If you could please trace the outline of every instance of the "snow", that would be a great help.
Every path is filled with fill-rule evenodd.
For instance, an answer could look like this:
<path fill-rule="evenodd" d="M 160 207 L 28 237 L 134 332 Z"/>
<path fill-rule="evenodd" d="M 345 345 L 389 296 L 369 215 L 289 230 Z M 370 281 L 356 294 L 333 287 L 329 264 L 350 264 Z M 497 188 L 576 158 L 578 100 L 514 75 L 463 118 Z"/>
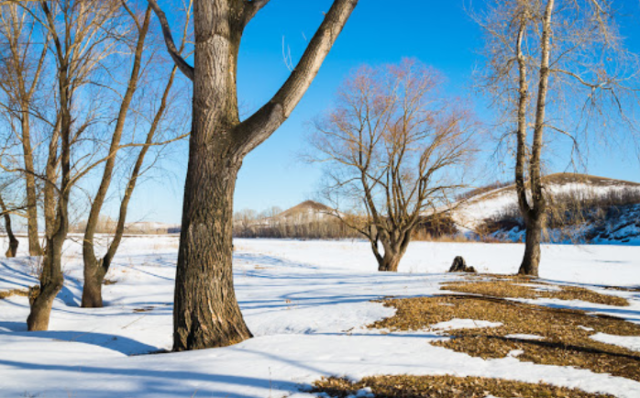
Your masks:
<path fill-rule="evenodd" d="M 591 339 L 608 344 L 617 345 L 628 349 L 634 351 L 640 352 L 640 336 L 624 336 L 614 335 L 602 333 L 597 333 L 589 337 L 592 338 Z"/>
<path fill-rule="evenodd" d="M 431 325 L 431 328 L 437 330 L 469 329 L 477 328 L 496 327 L 502 326 L 502 323 L 498 322 L 492 322 L 481 320 L 466 319 L 462 319 L 454 318 L 452 320 Z"/>
<path fill-rule="evenodd" d="M 505 336 L 505 337 L 514 339 L 527 340 L 543 340 L 544 338 L 543 336 L 532 334 L 510 334 Z"/>
<path fill-rule="evenodd" d="M 80 309 L 82 270 L 79 244 L 69 241 L 64 252 L 65 287 L 54 303 L 49 332 L 26 332 L 27 297 L 15 296 L 0 301 L 0 396 L 99 397 L 309 397 L 308 385 L 321 377 L 335 375 L 355 380 L 371 375 L 390 374 L 481 376 L 547 383 L 630 398 L 640 396 L 640 382 L 579 369 L 520 362 L 515 356 L 485 360 L 429 344 L 447 338 L 434 331 L 392 332 L 367 329 L 366 325 L 393 314 L 395 310 L 372 301 L 388 296 L 410 297 L 442 293 L 439 285 L 462 277 L 445 273 L 455 255 L 461 255 L 480 272 L 515 273 L 524 247 L 517 244 L 412 243 L 396 274 L 378 273 L 368 243 L 357 241 L 236 240 L 234 258 L 235 286 L 243 314 L 255 338 L 230 347 L 189 352 L 140 355 L 171 348 L 173 288 L 178 239 L 169 235 L 126 238 L 107 278 L 118 282 L 102 287 L 107 307 L 100 309 Z M 637 286 L 640 276 L 640 248 L 595 246 L 543 246 L 541 276 L 546 282 L 568 282 L 581 285 L 608 285 Z M 0 290 L 29 287 L 37 282 L 33 272 L 38 259 L 22 257 L 15 259 L 0 259 Z M 630 299 L 630 307 L 600 306 L 579 301 L 538 300 L 545 303 L 622 317 L 640 323 L 640 298 L 636 292 L 597 290 Z M 453 325 L 481 324 L 483 320 L 456 320 Z M 22 239 L 21 250 L 27 245 Z"/>

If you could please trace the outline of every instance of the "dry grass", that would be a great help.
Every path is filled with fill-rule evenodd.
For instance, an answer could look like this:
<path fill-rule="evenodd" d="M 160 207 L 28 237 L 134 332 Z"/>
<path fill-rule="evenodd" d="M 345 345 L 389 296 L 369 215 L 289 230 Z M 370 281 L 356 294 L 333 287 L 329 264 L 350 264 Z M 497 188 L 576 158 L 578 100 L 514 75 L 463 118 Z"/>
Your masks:
<path fill-rule="evenodd" d="M 384 304 L 398 309 L 394 316 L 375 323 L 369 327 L 396 330 L 418 330 L 428 328 L 434 324 L 451 320 L 455 318 L 481 320 L 503 323 L 500 327 L 451 330 L 445 333 L 455 338 L 434 344 L 482 358 L 502 358 L 514 350 L 523 350 L 517 358 L 523 361 L 562 366 L 574 366 L 600 373 L 607 373 L 640 381 L 640 354 L 624 348 L 595 341 L 589 337 L 598 332 L 616 335 L 640 336 L 640 326 L 614 317 L 588 315 L 583 311 L 545 307 L 496 298 L 454 295 L 388 300 Z M 514 334 L 525 334 L 541 336 L 542 340 L 534 340 L 506 337 Z"/>
<path fill-rule="evenodd" d="M 611 295 L 598 293 L 588 289 L 572 286 L 554 285 L 539 281 L 532 280 L 525 277 L 500 277 L 496 279 L 476 281 L 455 282 L 444 284 L 440 289 L 444 290 L 475 294 L 486 296 L 505 298 L 524 298 L 529 299 L 548 298 L 564 300 L 579 300 L 592 303 L 616 306 L 628 306 L 629 302 L 625 299 L 620 297 Z"/>
<path fill-rule="evenodd" d="M 12 289 L 10 290 L 4 290 L 0 291 L 0 299 L 5 299 L 7 298 L 15 295 L 27 297 L 29 294 L 28 290 L 24 289 Z"/>
<path fill-rule="evenodd" d="M 529 383 L 500 379 L 473 377 L 439 376 L 414 376 L 403 375 L 399 376 L 383 376 L 367 377 L 356 383 L 340 378 L 324 378 L 314 383 L 314 392 L 324 392 L 333 397 L 343 398 L 354 395 L 360 389 L 367 387 L 371 388 L 376 397 L 395 398 L 483 398 L 490 394 L 501 398 L 524 397 L 589 398 L 598 398 L 613 397 L 612 395 L 588 393 L 580 390 L 554 386 L 544 383 Z"/>

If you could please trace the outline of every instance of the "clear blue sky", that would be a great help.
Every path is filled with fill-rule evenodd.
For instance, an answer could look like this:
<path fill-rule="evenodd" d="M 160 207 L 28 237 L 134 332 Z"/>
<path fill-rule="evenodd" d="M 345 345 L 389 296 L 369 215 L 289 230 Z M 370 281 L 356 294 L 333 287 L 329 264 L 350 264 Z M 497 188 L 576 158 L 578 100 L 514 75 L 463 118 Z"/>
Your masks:
<path fill-rule="evenodd" d="M 304 150 L 308 121 L 331 104 L 333 94 L 346 73 L 363 63 L 374 64 L 397 62 L 404 57 L 413 57 L 440 70 L 448 77 L 447 89 L 452 94 L 472 97 L 479 115 L 485 120 L 491 120 L 491 111 L 486 109 L 484 100 L 471 89 L 473 71 L 480 63 L 478 52 L 482 46 L 479 30 L 464 8 L 481 6 L 482 0 L 361 0 L 323 65 L 318 76 L 288 121 L 265 143 L 247 156 L 238 179 L 235 200 L 235 209 L 251 208 L 260 211 L 272 206 L 287 208 L 314 196 L 320 174 L 319 167 L 300 162 L 297 155 Z M 242 43 L 238 71 L 239 96 L 244 109 L 251 112 L 268 100 L 288 76 L 289 72 L 283 60 L 283 38 L 295 63 L 331 4 L 330 0 L 272 0 L 247 27 Z M 141 185 L 133 200 L 130 221 L 142 219 L 175 223 L 180 221 L 182 206 L 182 193 L 186 168 L 186 150 L 180 149 L 174 152 L 171 163 L 164 166 L 173 176 L 170 180 L 156 178 Z M 608 151 L 599 152 L 590 158 L 588 173 L 640 182 L 640 164 L 633 149 L 620 152 Z M 636 0 L 620 0 L 614 3 L 626 13 L 621 22 L 623 35 L 628 37 L 627 46 L 640 53 L 640 2 Z M 487 173 L 486 180 L 510 179 L 510 169 Z M 553 171 L 563 171 L 567 164 L 560 161 L 552 163 Z"/>

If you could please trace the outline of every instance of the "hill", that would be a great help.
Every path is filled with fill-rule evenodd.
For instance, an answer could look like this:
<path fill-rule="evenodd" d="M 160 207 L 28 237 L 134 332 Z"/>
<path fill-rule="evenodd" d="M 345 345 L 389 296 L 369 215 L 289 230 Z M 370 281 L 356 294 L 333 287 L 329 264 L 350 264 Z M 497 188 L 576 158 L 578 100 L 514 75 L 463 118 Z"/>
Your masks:
<path fill-rule="evenodd" d="M 549 201 L 546 241 L 554 242 L 640 244 L 640 184 L 632 182 L 582 174 L 559 173 L 543 177 L 543 188 Z M 490 189 L 479 188 L 466 195 L 452 207 L 451 217 L 458 231 L 468 235 L 487 236 L 500 240 L 513 241 L 521 241 L 524 235 L 524 223 L 519 213 L 515 185 L 511 184 Z"/>
<path fill-rule="evenodd" d="M 307 200 L 282 212 L 271 217 L 250 219 L 240 217 L 234 220 L 234 237 L 241 237 L 295 238 L 305 239 L 331 239 L 357 236 L 356 233 L 348 229 L 336 216 L 335 210 L 323 204 L 311 200 Z"/>

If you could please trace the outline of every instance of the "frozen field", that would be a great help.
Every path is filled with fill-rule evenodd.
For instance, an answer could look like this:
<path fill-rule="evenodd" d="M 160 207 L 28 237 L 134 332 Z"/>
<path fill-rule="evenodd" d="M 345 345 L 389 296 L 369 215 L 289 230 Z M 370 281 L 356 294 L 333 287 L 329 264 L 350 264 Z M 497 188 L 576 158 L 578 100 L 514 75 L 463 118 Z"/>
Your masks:
<path fill-rule="evenodd" d="M 67 283 L 55 302 L 49 332 L 27 333 L 28 299 L 17 295 L 0 301 L 0 397 L 227 397 L 232 398 L 265 397 L 273 398 L 314 396 L 303 391 L 320 376 L 339 375 L 355 378 L 378 374 L 444 374 L 498 377 L 533 382 L 542 381 L 592 392 L 601 391 L 628 398 L 640 398 L 640 382 L 585 370 L 520 362 L 515 358 L 484 360 L 428 344 L 445 337 L 433 332 L 383 333 L 363 327 L 395 311 L 370 301 L 387 296 L 413 296 L 440 293 L 439 284 L 459 278 L 445 273 L 456 255 L 461 255 L 480 272 L 515 273 L 524 248 L 519 244 L 412 243 L 396 274 L 379 274 L 367 242 L 338 242 L 267 240 L 235 240 L 235 283 L 243 313 L 255 338 L 232 347 L 191 352 L 139 355 L 171 348 L 173 284 L 178 241 L 175 237 L 126 238 L 107 278 L 117 283 L 104 286 L 105 309 L 80 309 L 82 267 L 78 243 L 68 242 L 64 262 Z M 640 324 L 640 293 L 602 289 L 604 285 L 640 286 L 640 247 L 556 245 L 544 247 L 540 274 L 546 281 L 579 284 L 607 294 L 615 294 L 631 300 L 631 307 L 613 307 L 577 301 L 545 300 L 553 304 L 622 317 Z M 33 272 L 37 259 L 21 257 L 14 259 L 0 259 L 0 290 L 25 288 L 36 283 Z M 640 351 L 640 337 L 627 337 L 621 343 Z"/>

